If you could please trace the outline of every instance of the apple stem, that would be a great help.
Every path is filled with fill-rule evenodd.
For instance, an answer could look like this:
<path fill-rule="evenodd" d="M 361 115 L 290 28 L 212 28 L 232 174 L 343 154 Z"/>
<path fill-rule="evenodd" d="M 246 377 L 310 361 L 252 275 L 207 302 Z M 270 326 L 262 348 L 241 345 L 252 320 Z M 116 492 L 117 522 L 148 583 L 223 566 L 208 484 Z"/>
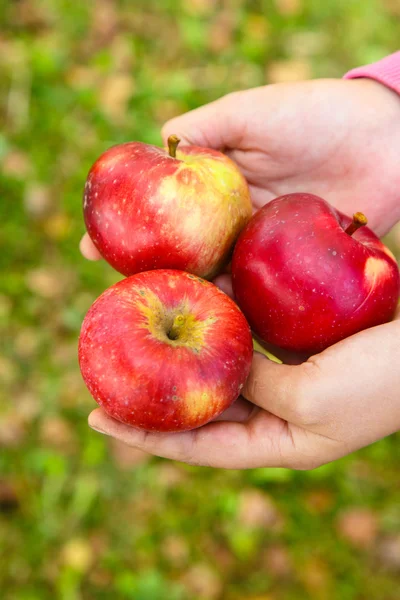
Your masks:
<path fill-rule="evenodd" d="M 181 140 L 177 136 L 173 134 L 174 135 L 169 136 L 167 141 L 168 145 L 169 154 L 172 158 L 176 158 L 176 153 L 177 147 Z"/>
<path fill-rule="evenodd" d="M 351 236 L 351 235 L 361 227 L 367 225 L 367 220 L 366 216 L 362 213 L 360 212 L 356 212 L 353 216 L 353 220 L 345 230 L 345 234 L 346 233 Z"/>
<path fill-rule="evenodd" d="M 183 330 L 185 324 L 185 320 L 184 316 L 180 314 L 175 317 L 173 321 L 172 325 L 167 335 L 170 340 L 177 340 L 180 336 Z"/>

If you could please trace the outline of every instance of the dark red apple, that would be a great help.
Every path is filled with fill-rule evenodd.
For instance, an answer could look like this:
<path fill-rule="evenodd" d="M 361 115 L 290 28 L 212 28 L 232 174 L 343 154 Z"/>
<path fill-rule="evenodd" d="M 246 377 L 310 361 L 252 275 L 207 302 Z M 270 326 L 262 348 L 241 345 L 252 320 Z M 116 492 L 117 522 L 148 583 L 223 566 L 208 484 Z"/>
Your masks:
<path fill-rule="evenodd" d="M 252 359 L 252 339 L 250 329 L 243 314 L 231 299 L 211 283 L 191 274 L 172 270 L 156 270 L 135 275 L 114 285 L 104 292 L 91 307 L 83 322 L 79 344 L 79 359 L 82 375 L 89 390 L 100 406 L 115 419 L 144 430 L 167 431 L 189 430 L 201 426 L 226 410 L 239 395 L 249 373 Z"/>
<path fill-rule="evenodd" d="M 364 226 L 366 219 L 361 213 L 356 213 L 353 220 L 336 210 L 320 197 L 304 193 L 293 193 L 276 199 L 263 207 L 252 219 L 241 234 L 234 251 L 232 266 L 233 289 L 237 300 L 255 333 L 264 341 L 288 350 L 311 353 L 320 351 L 344 338 L 364 329 L 387 322 L 393 318 L 399 296 L 399 271 L 394 256 L 368 227 Z"/>
<path fill-rule="evenodd" d="M 184 270 L 209 279 L 219 273 L 230 260 L 233 246 L 241 230 L 251 217 L 252 211 L 248 187 L 245 180 L 233 161 L 218 151 L 192 146 L 185 146 L 177 150 L 178 137 L 170 136 L 168 150 L 138 142 L 131 142 L 109 148 L 92 166 L 86 182 L 84 196 L 84 218 L 89 235 L 102 256 L 118 271 L 127 276 L 152 269 L 168 268 Z"/>

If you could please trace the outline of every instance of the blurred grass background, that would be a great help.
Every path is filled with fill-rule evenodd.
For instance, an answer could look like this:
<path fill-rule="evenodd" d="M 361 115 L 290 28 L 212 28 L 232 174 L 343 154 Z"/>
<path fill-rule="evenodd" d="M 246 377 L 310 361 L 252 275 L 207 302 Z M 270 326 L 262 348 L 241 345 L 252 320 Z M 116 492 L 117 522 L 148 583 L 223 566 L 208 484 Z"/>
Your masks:
<path fill-rule="evenodd" d="M 0 423 L 0 597 L 5 600 L 89 599 L 180 600 L 275 600 L 286 599 L 397 600 L 400 596 L 400 439 L 396 435 L 340 461 L 311 472 L 297 473 L 282 469 L 222 472 L 153 459 L 92 432 L 86 425 L 87 413 L 95 406 L 79 375 L 76 353 L 77 339 L 83 316 L 100 291 L 120 278 L 104 263 L 88 263 L 79 256 L 78 243 L 84 229 L 81 211 L 82 188 L 90 165 L 109 145 L 131 139 L 160 143 L 159 130 L 165 120 L 233 90 L 275 82 L 325 76 L 339 77 L 349 68 L 372 61 L 398 49 L 400 0 L 163 0 L 72 2 L 65 0 L 0 0 L 0 243 L 1 406 Z M 399 256 L 400 231 L 389 240 Z"/>

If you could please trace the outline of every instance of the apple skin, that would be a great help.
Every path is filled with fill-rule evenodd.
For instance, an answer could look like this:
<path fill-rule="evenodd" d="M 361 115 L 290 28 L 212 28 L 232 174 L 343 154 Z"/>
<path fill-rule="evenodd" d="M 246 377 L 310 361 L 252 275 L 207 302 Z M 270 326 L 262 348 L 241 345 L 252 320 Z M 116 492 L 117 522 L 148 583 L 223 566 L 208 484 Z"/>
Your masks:
<path fill-rule="evenodd" d="M 196 276 L 176 270 L 155 270 L 134 275 L 108 288 L 94 303 L 84 319 L 79 340 L 79 362 L 84 381 L 95 400 L 112 417 L 131 426 L 149 431 L 183 431 L 201 426 L 225 411 L 238 396 L 249 374 L 253 352 L 251 331 L 245 317 L 235 303 L 214 285 Z M 168 334 L 175 324 L 175 339 L 169 339 Z"/>
<path fill-rule="evenodd" d="M 258 211 L 243 231 L 235 247 L 232 264 L 232 278 L 234 294 L 252 329 L 263 341 L 288 350 L 313 354 L 361 330 L 390 321 L 394 316 L 399 296 L 399 271 L 394 256 L 368 227 L 361 227 L 351 236 L 344 231 L 353 220 L 336 210 L 324 200 L 311 194 L 293 193 L 275 199 Z"/>
<path fill-rule="evenodd" d="M 131 142 L 112 147 L 102 154 L 92 167 L 87 178 L 84 195 L 84 220 L 90 237 L 100 253 L 111 266 L 126 276 L 154 269 L 169 268 L 187 271 L 208 279 L 220 273 L 230 260 L 234 244 L 240 232 L 252 216 L 251 201 L 247 184 L 234 162 L 218 151 L 193 146 L 179 147 L 174 158 L 163 148 L 138 142 Z"/>

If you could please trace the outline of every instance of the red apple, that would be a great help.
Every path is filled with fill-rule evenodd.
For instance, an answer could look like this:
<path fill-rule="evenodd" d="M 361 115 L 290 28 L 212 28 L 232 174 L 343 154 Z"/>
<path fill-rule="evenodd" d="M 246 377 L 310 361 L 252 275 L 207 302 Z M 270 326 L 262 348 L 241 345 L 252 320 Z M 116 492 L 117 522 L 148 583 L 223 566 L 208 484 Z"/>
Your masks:
<path fill-rule="evenodd" d="M 399 273 L 395 258 L 370 229 L 364 226 L 366 219 L 361 213 L 356 213 L 353 220 L 336 210 L 320 197 L 304 193 L 293 193 L 276 199 L 263 207 L 252 219 L 241 234 L 234 251 L 232 266 L 233 289 L 237 300 L 255 333 L 264 341 L 288 350 L 311 353 L 320 351 L 346 337 L 366 328 L 385 323 L 393 318 L 399 295 Z"/>
<path fill-rule="evenodd" d="M 82 375 L 89 390 L 100 406 L 115 419 L 144 430 L 167 431 L 189 430 L 203 425 L 227 409 L 239 395 L 249 373 L 252 359 L 252 339 L 250 329 L 243 314 L 231 299 L 211 283 L 191 274 L 173 270 L 156 270 L 137 274 L 114 285 L 104 292 L 91 307 L 83 322 L 79 344 L 79 359 Z"/>
<path fill-rule="evenodd" d="M 251 217 L 252 213 L 249 191 L 245 180 L 233 161 L 218 151 L 192 146 L 185 146 L 177 150 L 178 138 L 172 135 L 168 140 L 169 150 L 138 142 L 131 142 L 109 148 L 92 166 L 85 185 L 84 202 L 84 218 L 89 235 L 102 256 L 118 271 L 125 275 L 129 275 L 148 270 L 164 268 L 180 269 L 210 279 L 221 271 L 230 259 L 233 246 L 241 230 Z"/>

